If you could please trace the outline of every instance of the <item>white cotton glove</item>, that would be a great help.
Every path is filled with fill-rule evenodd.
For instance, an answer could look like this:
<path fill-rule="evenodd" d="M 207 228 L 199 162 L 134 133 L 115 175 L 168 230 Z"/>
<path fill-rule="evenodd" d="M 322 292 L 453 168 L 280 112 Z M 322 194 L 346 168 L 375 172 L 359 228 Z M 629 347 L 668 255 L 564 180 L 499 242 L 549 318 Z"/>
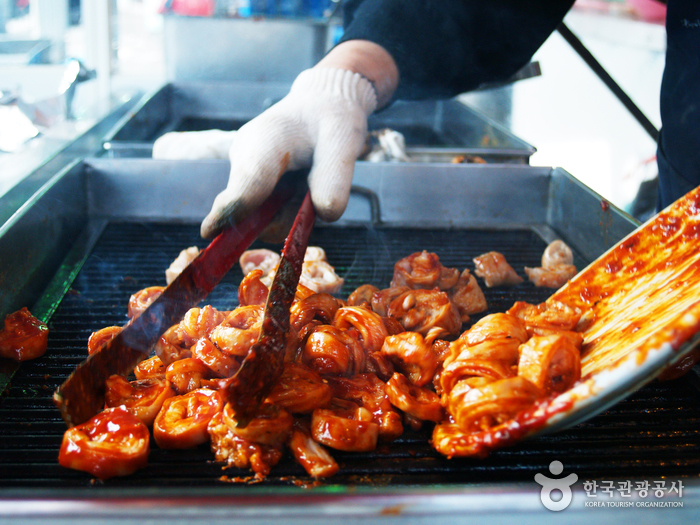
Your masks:
<path fill-rule="evenodd" d="M 211 159 L 227 159 L 234 137 L 235 131 L 214 130 L 187 132 L 170 132 L 158 138 L 153 145 L 152 158 L 157 159 L 182 160 Z"/>
<path fill-rule="evenodd" d="M 213 237 L 229 224 L 237 223 L 255 209 L 269 196 L 283 173 L 311 166 L 308 183 L 313 203 L 319 217 L 327 222 L 337 220 L 344 212 L 349 197 L 355 161 L 364 149 L 367 129 L 367 117 L 376 109 L 377 99 L 373 85 L 359 74 L 344 70 L 325 68 L 314 68 L 302 72 L 294 82 L 288 95 L 279 102 L 243 126 L 235 133 L 229 154 L 231 171 L 227 188 L 216 197 L 211 211 L 204 220 L 201 227 L 202 237 Z"/>

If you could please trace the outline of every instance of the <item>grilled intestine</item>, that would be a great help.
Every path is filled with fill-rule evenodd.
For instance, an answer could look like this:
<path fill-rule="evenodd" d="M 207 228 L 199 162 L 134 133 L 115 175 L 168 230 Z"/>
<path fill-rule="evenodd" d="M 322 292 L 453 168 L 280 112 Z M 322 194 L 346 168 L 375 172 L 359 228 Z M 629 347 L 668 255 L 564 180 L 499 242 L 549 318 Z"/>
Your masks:
<path fill-rule="evenodd" d="M 566 332 L 566 327 L 577 324 L 581 312 L 548 307 L 548 305 L 528 305 L 522 303 L 513 313 L 499 313 L 486 316 L 452 343 L 439 378 L 442 404 L 450 416 L 434 427 L 433 444 L 437 451 L 449 457 L 470 456 L 480 453 L 478 435 L 490 435 L 539 400 L 572 387 L 580 378 L 580 347 L 563 333 L 544 336 L 531 336 L 533 326 L 528 324 L 528 319 L 542 319 L 534 314 L 556 310 L 558 315 L 556 325 Z M 529 310 L 533 316 L 516 315 Z"/>
<path fill-rule="evenodd" d="M 410 255 L 398 261 L 394 266 L 394 273 L 391 286 L 393 288 L 404 286 L 414 289 L 432 289 L 436 287 L 442 290 L 448 289 L 455 285 L 459 278 L 459 270 L 447 268 L 440 263 L 439 257 L 435 253 L 431 253 L 424 250 Z"/>
<path fill-rule="evenodd" d="M 335 274 L 335 268 L 328 263 L 324 249 L 316 246 L 309 246 L 306 251 L 302 267 L 302 272 L 300 278 L 300 283 L 315 292 L 322 292 L 333 294 L 337 292 L 343 287 L 344 279 Z M 244 252 L 238 261 L 245 276 L 254 270 L 261 270 L 260 281 L 270 288 L 280 260 L 279 254 L 267 249 L 255 249 Z"/>
<path fill-rule="evenodd" d="M 6 316 L 4 320 L 4 325 L 0 332 L 0 357 L 14 360 L 19 362 L 41 357 L 47 351 L 48 333 L 48 326 L 31 314 L 27 308 L 23 308 Z"/>
<path fill-rule="evenodd" d="M 165 287 L 159 286 L 153 286 L 138 291 L 130 297 L 128 308 L 128 317 L 132 319 L 142 314 L 162 293 L 165 289 Z"/>
<path fill-rule="evenodd" d="M 372 307 L 376 310 L 385 308 L 399 295 L 399 291 L 424 289 L 444 292 L 448 297 L 462 324 L 468 322 L 471 315 L 486 311 L 488 307 L 485 297 L 474 277 L 467 268 L 461 272 L 457 269 L 445 267 L 440 261 L 437 254 L 424 251 L 411 254 L 394 264 L 394 272 L 390 288 L 372 295 Z"/>
<path fill-rule="evenodd" d="M 434 424 L 432 443 L 438 451 L 448 456 L 478 455 L 469 438 L 494 431 L 538 401 L 571 388 L 580 379 L 581 310 L 553 301 L 540 304 L 516 303 L 508 312 L 486 315 L 464 332 L 461 324 L 488 306 L 471 272 L 443 266 L 435 253 L 417 252 L 397 262 L 390 287 L 381 289 L 369 284 L 358 287 L 346 301 L 299 283 L 290 311 L 290 327 L 282 372 L 254 419 L 243 428 L 220 388 L 238 369 L 259 335 L 268 289 L 260 277 L 273 259 L 258 251 L 241 263 L 255 262 L 239 285 L 239 307 L 226 312 L 207 306 L 191 308 L 179 323 L 169 328 L 154 347 L 155 355 L 136 366 L 134 382 L 115 375 L 107 383 L 108 411 L 120 407 L 118 414 L 130 413 L 146 428 L 151 427 L 158 448 L 192 448 L 208 442 L 216 459 L 228 467 L 251 468 L 257 479 L 267 476 L 288 450 L 314 479 L 331 476 L 340 470 L 332 451 L 368 452 L 397 440 L 406 430 Z M 60 464 L 89 471 L 90 459 L 76 460 L 73 454 Z M 130 464 L 127 469 L 113 469 L 104 477 L 131 473 L 135 468 Z M 65 438 L 61 458 L 66 458 L 73 439 Z M 96 416 L 96 425 L 109 416 L 107 412 Z M 313 256 L 325 258 L 323 251 L 316 250 Z M 102 336 L 107 340 L 118 328 Z"/>
<path fill-rule="evenodd" d="M 573 262 L 573 252 L 562 240 L 555 240 L 547 246 L 542 256 L 541 263 L 541 267 L 532 268 L 524 267 L 529 280 L 539 287 L 559 288 L 572 278 L 577 274 L 577 269 Z"/>
<path fill-rule="evenodd" d="M 239 263 L 244 275 L 248 275 L 252 270 L 261 270 L 261 276 L 267 276 L 276 268 L 280 260 L 280 255 L 272 250 L 266 249 L 261 249 L 247 250 L 240 256 Z"/>
<path fill-rule="evenodd" d="M 199 255 L 200 251 L 195 245 L 181 251 L 177 258 L 173 261 L 165 273 L 166 277 L 166 282 L 168 285 L 172 283 L 193 260 Z"/>
<path fill-rule="evenodd" d="M 110 341 L 120 333 L 123 327 L 115 326 L 109 326 L 92 333 L 88 340 L 87 346 L 89 355 L 91 355 L 99 350 L 103 346 Z"/>
<path fill-rule="evenodd" d="M 518 275 L 508 263 L 504 255 L 498 252 L 493 251 L 481 255 L 473 259 L 476 269 L 475 274 L 485 280 L 486 286 L 490 287 L 514 285 L 522 283 L 524 279 Z"/>

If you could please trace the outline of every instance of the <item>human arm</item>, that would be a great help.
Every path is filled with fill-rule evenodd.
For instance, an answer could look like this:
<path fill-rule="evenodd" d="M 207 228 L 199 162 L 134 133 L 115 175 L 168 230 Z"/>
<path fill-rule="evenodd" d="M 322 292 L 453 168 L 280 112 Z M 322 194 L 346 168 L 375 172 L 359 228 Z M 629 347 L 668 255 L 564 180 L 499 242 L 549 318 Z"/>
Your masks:
<path fill-rule="evenodd" d="M 487 2 L 455 0 L 350 0 L 345 4 L 346 32 L 342 41 L 313 68 L 302 73 L 290 95 L 232 135 L 232 144 L 229 155 L 232 165 L 228 188 L 218 196 L 210 213 L 202 224 L 202 234 L 210 238 L 227 225 L 239 221 L 264 200 L 285 170 L 312 167 L 309 183 L 315 207 L 323 219 L 333 221 L 341 215 L 347 204 L 355 161 L 364 147 L 367 115 L 398 98 L 448 97 L 477 87 L 485 82 L 504 80 L 521 67 L 556 27 L 573 2 L 569 0 L 495 0 Z M 324 70 L 357 73 L 346 76 L 354 85 L 348 92 L 354 100 L 332 95 L 318 78 Z M 372 104 L 370 89 L 376 97 Z M 356 97 L 362 90 L 361 101 Z"/>
<path fill-rule="evenodd" d="M 395 99 L 447 98 L 474 89 L 485 83 L 506 80 L 527 63 L 535 52 L 557 27 L 574 2 L 570 0 L 346 0 L 343 5 L 345 29 L 341 44 L 354 40 L 364 40 L 376 43 L 391 55 L 398 68 L 400 83 L 395 93 Z"/>

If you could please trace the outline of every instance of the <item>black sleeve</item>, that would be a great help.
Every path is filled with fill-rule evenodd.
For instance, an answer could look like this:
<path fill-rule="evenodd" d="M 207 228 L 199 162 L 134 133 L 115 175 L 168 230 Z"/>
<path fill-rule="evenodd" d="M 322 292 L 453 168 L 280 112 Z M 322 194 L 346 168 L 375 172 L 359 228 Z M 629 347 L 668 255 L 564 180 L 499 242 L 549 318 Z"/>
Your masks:
<path fill-rule="evenodd" d="M 535 52 L 555 30 L 575 0 L 346 0 L 343 6 L 345 31 L 341 41 L 359 39 L 373 41 L 386 49 L 397 63 L 400 75 L 400 84 L 394 98 L 409 99 L 450 97 L 476 88 L 484 83 L 506 80 L 527 63 Z"/>

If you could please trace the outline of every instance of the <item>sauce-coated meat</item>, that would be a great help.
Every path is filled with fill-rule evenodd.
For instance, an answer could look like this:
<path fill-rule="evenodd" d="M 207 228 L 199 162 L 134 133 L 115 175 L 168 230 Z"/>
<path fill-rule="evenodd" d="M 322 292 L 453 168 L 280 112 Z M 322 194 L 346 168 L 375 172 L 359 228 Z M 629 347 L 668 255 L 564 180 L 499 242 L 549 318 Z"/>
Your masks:
<path fill-rule="evenodd" d="M 444 416 L 439 396 L 434 392 L 426 388 L 420 387 L 413 384 L 404 376 L 399 373 L 394 373 L 387 383 L 386 388 L 386 393 L 391 404 L 408 414 L 413 415 L 416 419 L 435 422 L 440 422 Z"/>
<path fill-rule="evenodd" d="M 327 380 L 330 386 L 334 398 L 355 402 L 361 407 L 369 411 L 372 415 L 372 419 L 378 426 L 378 438 L 383 441 L 392 441 L 399 437 L 403 432 L 401 417 L 393 408 L 385 392 L 386 384 L 375 375 L 371 373 L 357 374 L 351 378 L 339 377 L 329 377 Z"/>
<path fill-rule="evenodd" d="M 296 423 L 292 432 L 288 445 L 297 462 L 302 465 L 309 475 L 315 478 L 321 478 L 333 476 L 339 471 L 339 466 L 327 450 L 316 441 L 312 437 L 309 430 L 302 425 Z"/>
<path fill-rule="evenodd" d="M 92 333 L 88 340 L 87 346 L 89 355 L 91 355 L 99 350 L 105 344 L 113 339 L 117 334 L 121 332 L 122 327 L 116 326 L 109 326 Z"/>
<path fill-rule="evenodd" d="M 46 352 L 48 339 L 48 327 L 31 314 L 28 309 L 25 307 L 18 311 L 7 315 L 4 320 L 4 328 L 0 332 L 0 356 L 18 361 L 24 361 L 40 357 Z"/>
<path fill-rule="evenodd" d="M 422 335 L 416 332 L 404 332 L 396 335 L 388 336 L 385 340 L 381 350 L 382 354 L 388 357 L 394 364 L 401 371 L 417 386 L 423 386 L 431 382 L 438 365 L 438 358 L 431 345 L 427 344 Z"/>
<path fill-rule="evenodd" d="M 262 270 L 256 269 L 245 275 L 244 278 L 239 286 L 238 293 L 239 304 L 242 306 L 253 305 L 265 305 L 269 292 L 268 286 L 265 285 L 261 280 L 262 275 Z"/>
<path fill-rule="evenodd" d="M 165 449 L 187 449 L 209 442 L 216 460 L 240 468 L 251 468 L 258 479 L 267 476 L 287 449 L 312 478 L 330 477 L 341 469 L 325 447 L 346 452 L 368 452 L 399 438 L 407 428 L 418 429 L 425 424 L 435 424 L 432 441 L 437 451 L 451 457 L 483 454 L 484 447 L 475 445 L 483 433 L 496 432 L 542 398 L 568 390 L 580 380 L 580 351 L 584 340 L 578 330 L 583 310 L 553 300 L 541 304 L 517 303 L 506 313 L 488 314 L 462 333 L 462 323 L 488 308 L 485 297 L 471 271 L 444 267 L 436 254 L 425 251 L 414 253 L 396 263 L 391 287 L 382 289 L 370 284 L 360 286 L 345 301 L 300 282 L 291 307 L 282 374 L 277 378 L 256 414 L 248 421 L 238 421 L 232 406 L 218 390 L 225 388 L 259 338 L 269 289 L 265 280 L 273 277 L 279 257 L 271 251 L 253 250 L 241 257 L 241 266 L 249 268 L 238 288 L 239 306 L 230 311 L 219 311 L 209 305 L 189 309 L 180 322 L 168 328 L 154 347 L 155 356 L 141 362 L 135 369 L 136 382 L 114 375 L 107 380 L 106 411 L 82 430 L 67 431 L 60 463 L 105 478 L 129 473 L 144 466 L 149 446 L 147 425 L 152 425 L 156 446 Z M 153 286 L 135 294 L 129 304 L 130 316 L 139 315 L 162 290 Z M 90 337 L 89 348 L 93 353 L 122 329 L 109 326 Z M 308 248 L 306 267 L 324 268 L 328 263 L 322 248 Z M 117 460 L 105 460 L 97 442 L 102 439 L 113 447 Z M 103 438 L 96 435 L 115 424 L 132 430 Z M 560 247 L 550 250 L 549 258 L 566 260 Z M 479 275 L 494 286 L 493 273 Z M 501 262 L 491 254 L 484 255 L 497 267 Z"/>
<path fill-rule="evenodd" d="M 183 449 L 192 448 L 209 441 L 208 426 L 213 417 L 221 412 L 223 408 L 223 400 L 220 394 L 214 390 L 202 389 L 197 389 L 180 396 L 172 397 L 166 400 L 154 423 L 153 430 L 154 439 L 160 448 L 167 449 Z"/>
<path fill-rule="evenodd" d="M 351 376 L 364 371 L 366 360 L 366 354 L 359 341 L 346 332 L 329 325 L 320 325 L 313 329 L 306 341 L 302 354 L 302 362 L 322 374 Z"/>
<path fill-rule="evenodd" d="M 310 413 L 317 408 L 326 407 L 331 401 L 331 388 L 323 379 L 319 373 L 300 363 L 287 362 L 281 375 L 266 401 L 281 407 L 293 414 L 303 414 Z"/>
<path fill-rule="evenodd" d="M 558 265 L 548 268 L 537 267 L 533 268 L 525 267 L 525 271 L 530 281 L 538 287 L 559 288 L 565 284 L 579 272 L 574 265 Z"/>
<path fill-rule="evenodd" d="M 128 305 L 128 317 L 131 319 L 140 315 L 160 296 L 165 289 L 165 287 L 159 286 L 152 286 L 141 290 L 133 294 L 130 298 Z"/>
<path fill-rule="evenodd" d="M 376 449 L 379 432 L 379 425 L 373 421 L 373 417 L 370 411 L 353 402 L 339 399 L 333 399 L 329 408 L 317 409 L 313 412 L 311 422 L 311 434 L 316 441 L 331 448 L 343 451 L 367 452 Z"/>
<path fill-rule="evenodd" d="M 138 418 L 146 425 L 150 427 L 167 399 L 175 395 L 168 382 L 163 378 L 138 379 L 131 382 L 119 375 L 112 375 L 107 379 L 105 387 L 105 406 L 109 408 L 123 407 Z"/>
<path fill-rule="evenodd" d="M 341 330 L 347 331 L 351 328 L 355 329 L 359 334 L 359 339 L 366 351 L 370 353 L 379 351 L 382 347 L 384 341 L 388 334 L 385 324 L 380 316 L 366 308 L 349 306 L 340 308 L 336 312 L 333 319 L 333 325 Z"/>
<path fill-rule="evenodd" d="M 440 263 L 439 258 L 435 253 L 432 253 L 425 251 L 414 253 L 397 262 L 394 267 L 394 273 L 391 285 L 392 288 L 406 286 L 412 289 L 432 289 L 436 287 L 442 290 L 446 290 L 456 285 L 459 278 L 459 270 L 447 268 Z"/>
<path fill-rule="evenodd" d="M 479 313 L 486 311 L 488 307 L 485 296 L 476 279 L 467 268 L 460 275 L 457 285 L 448 291 L 449 298 L 454 304 L 459 312 L 462 323 L 466 323 L 470 320 L 470 316 Z"/>
<path fill-rule="evenodd" d="M 572 250 L 567 244 L 560 240 L 555 240 L 548 245 L 542 255 L 541 264 L 543 268 L 551 268 L 560 265 L 573 265 L 574 258 Z"/>
<path fill-rule="evenodd" d="M 483 278 L 487 287 L 508 286 L 520 284 L 523 280 L 508 263 L 504 255 L 498 252 L 493 251 L 481 255 L 473 259 L 476 268 L 475 272 L 477 276 Z"/>
<path fill-rule="evenodd" d="M 177 258 L 172 262 L 169 268 L 165 271 L 166 283 L 169 285 L 175 280 L 190 263 L 199 255 L 200 251 L 195 245 L 181 251 Z"/>
<path fill-rule="evenodd" d="M 517 376 L 488 382 L 482 385 L 472 386 L 467 381 L 460 382 L 453 388 L 448 396 L 447 409 L 450 413 L 459 427 L 466 432 L 486 430 L 510 419 L 519 412 L 529 407 L 541 396 L 541 391 L 533 384 L 523 377 Z"/>
<path fill-rule="evenodd" d="M 99 413 L 87 422 L 67 430 L 64 434 L 59 454 L 59 463 L 66 468 L 85 471 L 102 480 L 118 476 L 127 476 L 146 466 L 150 447 L 150 437 L 148 429 L 141 420 L 123 408 L 111 408 Z"/>
<path fill-rule="evenodd" d="M 344 279 L 337 275 L 334 267 L 330 265 L 327 261 L 311 260 L 305 260 L 302 265 L 302 271 L 299 282 L 317 293 L 326 293 L 333 294 L 339 292 L 344 283 Z"/>
<path fill-rule="evenodd" d="M 520 358 L 518 366 L 518 374 L 527 379 L 548 395 L 553 392 L 562 393 L 580 379 L 581 372 L 580 363 L 580 351 L 569 338 L 561 335 L 549 335 L 547 336 L 534 336 L 520 347 Z"/>
<path fill-rule="evenodd" d="M 555 240 L 547 246 L 542 256 L 541 262 L 542 266 L 533 268 L 525 267 L 525 271 L 529 280 L 539 287 L 559 288 L 578 273 L 576 266 L 573 263 L 573 252 L 562 240 Z"/>
<path fill-rule="evenodd" d="M 405 330 L 418 332 L 426 336 L 432 328 L 439 328 L 443 330 L 443 335 L 458 335 L 462 324 L 459 312 L 446 293 L 438 290 L 424 290 L 420 289 L 406 291 L 391 301 L 387 310 L 387 315 L 398 320 Z"/>

